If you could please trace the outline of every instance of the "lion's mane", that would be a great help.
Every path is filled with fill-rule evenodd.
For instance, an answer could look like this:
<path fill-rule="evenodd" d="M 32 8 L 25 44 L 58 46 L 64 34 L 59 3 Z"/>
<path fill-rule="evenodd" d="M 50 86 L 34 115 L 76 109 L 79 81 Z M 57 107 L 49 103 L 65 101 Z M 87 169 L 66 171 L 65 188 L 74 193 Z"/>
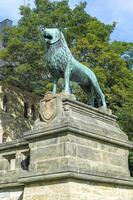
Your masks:
<path fill-rule="evenodd" d="M 61 35 L 60 33 L 61 37 L 58 41 L 53 44 L 46 44 L 48 45 L 47 48 L 47 52 L 46 56 L 48 67 L 49 65 L 49 69 L 53 77 L 59 77 L 61 73 L 62 75 L 63 76 L 65 69 L 68 63 L 72 57 L 72 55 L 68 47 L 64 37 L 62 33 Z"/>

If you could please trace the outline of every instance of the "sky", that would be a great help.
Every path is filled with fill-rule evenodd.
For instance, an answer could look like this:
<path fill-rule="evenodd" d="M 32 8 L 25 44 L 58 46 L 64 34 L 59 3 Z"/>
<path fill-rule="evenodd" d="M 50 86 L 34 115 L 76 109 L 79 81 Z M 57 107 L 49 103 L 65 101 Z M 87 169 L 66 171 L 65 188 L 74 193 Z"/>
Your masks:
<path fill-rule="evenodd" d="M 98 19 L 106 24 L 109 24 L 113 22 L 113 21 L 117 22 L 117 25 L 114 31 L 111 36 L 111 40 L 124 41 L 129 42 L 133 42 L 133 0 L 86 0 L 87 4 L 87 6 L 86 10 L 90 15 L 98 18 Z M 15 24 L 16 24 L 20 17 L 19 13 L 19 9 L 20 5 L 22 5 L 30 3 L 30 6 L 33 7 L 34 5 L 34 0 L 0 0 L 0 21 L 1 21 L 7 18 L 11 19 L 14 23 Z M 74 7 L 80 1 L 84 1 L 82 0 L 69 0 L 71 8 L 72 7 Z"/>

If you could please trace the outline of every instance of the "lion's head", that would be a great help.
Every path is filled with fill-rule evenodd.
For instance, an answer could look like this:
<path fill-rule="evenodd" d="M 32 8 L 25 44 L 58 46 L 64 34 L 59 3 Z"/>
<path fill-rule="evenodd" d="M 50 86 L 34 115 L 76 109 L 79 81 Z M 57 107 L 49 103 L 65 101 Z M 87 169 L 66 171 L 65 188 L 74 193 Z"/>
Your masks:
<path fill-rule="evenodd" d="M 58 41 L 61 37 L 61 33 L 59 29 L 55 28 L 42 28 L 41 31 L 45 40 L 48 44 L 52 44 Z"/>

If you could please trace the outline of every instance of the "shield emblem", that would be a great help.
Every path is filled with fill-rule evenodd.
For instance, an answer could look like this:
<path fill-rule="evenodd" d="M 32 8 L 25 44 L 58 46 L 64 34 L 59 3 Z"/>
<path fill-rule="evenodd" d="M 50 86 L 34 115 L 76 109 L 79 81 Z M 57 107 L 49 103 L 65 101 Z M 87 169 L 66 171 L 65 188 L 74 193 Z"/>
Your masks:
<path fill-rule="evenodd" d="M 40 112 L 41 120 L 47 122 L 48 122 L 54 119 L 54 118 L 56 114 L 56 100 L 55 96 L 54 98 L 52 94 L 46 94 L 43 100 L 40 101 Z"/>

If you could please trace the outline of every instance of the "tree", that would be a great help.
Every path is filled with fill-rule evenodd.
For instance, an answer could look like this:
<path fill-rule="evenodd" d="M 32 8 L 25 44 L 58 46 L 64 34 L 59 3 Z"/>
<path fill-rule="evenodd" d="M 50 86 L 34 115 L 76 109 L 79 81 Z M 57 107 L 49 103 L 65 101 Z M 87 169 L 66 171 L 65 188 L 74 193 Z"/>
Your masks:
<path fill-rule="evenodd" d="M 65 35 L 68 44 L 74 56 L 81 62 L 92 69 L 96 73 L 102 89 L 105 94 L 108 106 L 119 116 L 121 123 L 128 132 L 127 123 L 122 123 L 124 119 L 124 112 L 128 114 L 130 110 L 130 105 L 133 103 L 129 100 L 133 97 L 133 77 L 126 61 L 122 56 L 132 45 L 131 43 L 119 42 L 110 43 L 110 35 L 113 31 L 115 27 L 115 23 L 110 25 L 106 25 L 95 18 L 90 16 L 86 11 L 86 3 L 81 3 L 73 9 L 69 7 L 69 1 L 65 0 L 52 2 L 48 0 L 35 0 L 35 8 L 31 9 L 23 6 L 20 8 L 21 14 L 21 18 L 18 25 L 9 30 L 5 30 L 3 37 L 6 47 L 0 54 L 0 56 L 3 60 L 8 61 L 9 65 L 1 70 L 1 72 L 5 77 L 5 81 L 16 85 L 31 91 L 41 94 L 50 89 L 52 84 L 50 83 L 51 79 L 49 72 L 45 63 L 45 45 L 41 37 L 38 26 L 42 25 L 46 27 L 56 27 L 61 28 Z M 85 93 L 73 82 L 73 90 L 79 100 L 86 102 Z M 128 123 L 133 127 L 132 123 L 130 121 L 132 118 L 132 113 L 129 117 Z M 59 81 L 59 85 L 61 85 L 62 81 Z"/>
<path fill-rule="evenodd" d="M 39 24 L 37 16 L 30 8 L 26 7 L 21 7 L 21 13 L 22 17 L 17 26 L 7 30 L 5 30 L 3 37 L 7 47 L 1 52 L 1 58 L 9 63 L 7 67 L 2 70 L 3 75 L 7 76 L 6 77 L 4 81 L 14 84 L 23 88 L 31 91 L 35 89 L 39 88 L 38 85 L 41 86 L 42 80 L 42 75 L 45 71 L 45 67 L 43 59 L 43 46 L 40 41 L 39 35 L 38 24 Z"/>

